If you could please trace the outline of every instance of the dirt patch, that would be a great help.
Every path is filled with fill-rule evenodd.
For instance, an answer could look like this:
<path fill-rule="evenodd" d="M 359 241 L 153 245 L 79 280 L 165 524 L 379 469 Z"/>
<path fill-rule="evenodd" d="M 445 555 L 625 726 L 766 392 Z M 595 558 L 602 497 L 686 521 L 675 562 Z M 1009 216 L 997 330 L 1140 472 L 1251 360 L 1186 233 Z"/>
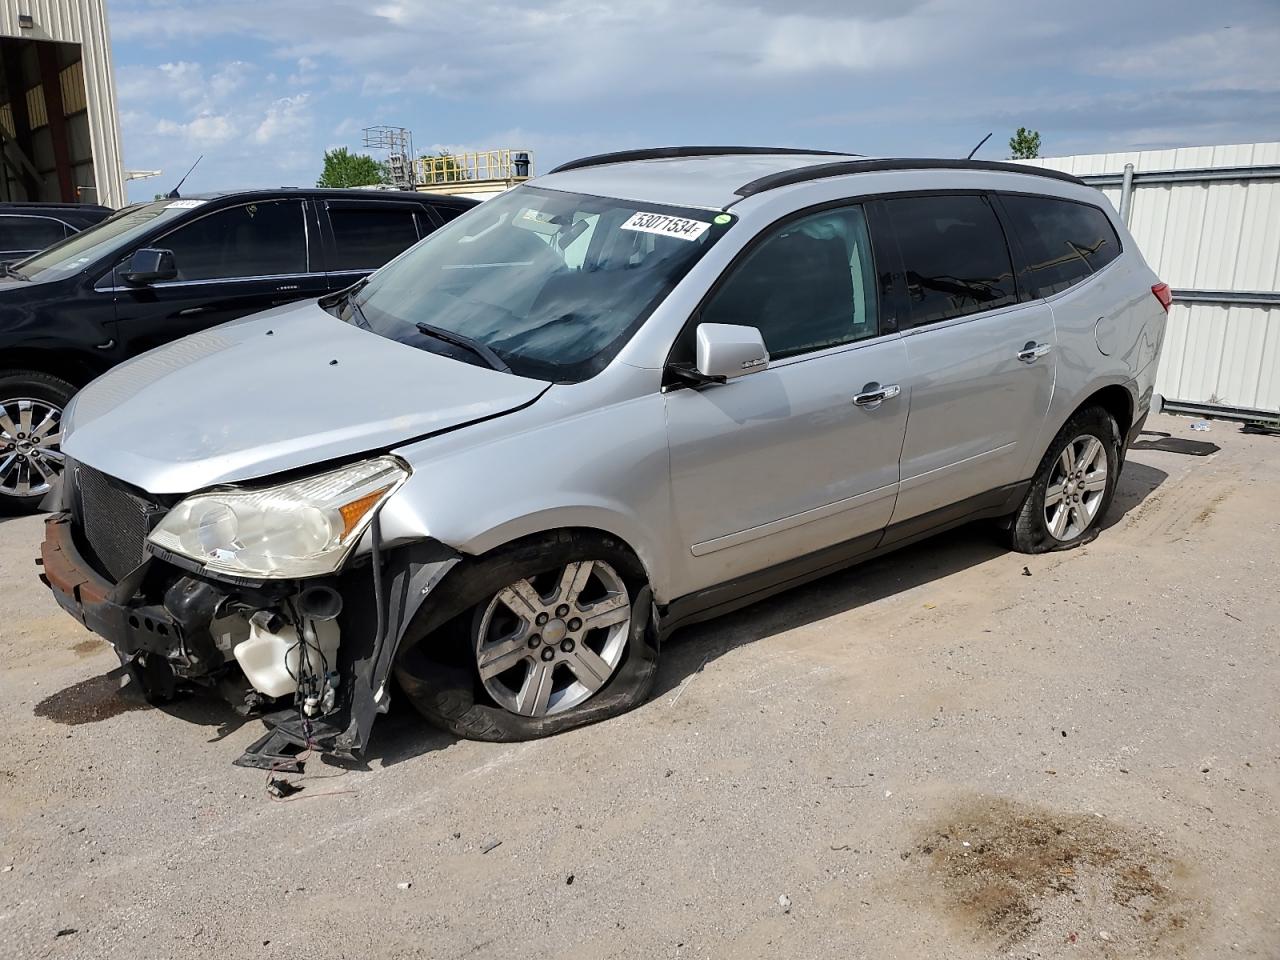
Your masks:
<path fill-rule="evenodd" d="M 1201 524 L 1207 523 L 1221 503 L 1223 503 L 1231 491 L 1227 490 L 1214 497 L 1210 502 L 1195 518 L 1194 523 Z"/>
<path fill-rule="evenodd" d="M 1016 947 L 1032 955 L 1068 944 L 1095 943 L 1105 956 L 1149 957 L 1177 955 L 1187 941 L 1198 906 L 1190 894 L 1188 871 L 1157 838 L 1146 836 L 1092 814 L 1067 814 L 1001 799 L 972 798 L 944 812 L 927 825 L 907 857 L 921 854 L 946 911 L 981 939 L 992 941 L 1004 952 Z"/>
<path fill-rule="evenodd" d="M 131 691 L 122 691 L 119 676 L 112 674 L 106 674 L 79 682 L 40 701 L 34 709 L 34 714 L 60 724 L 75 725 L 98 722 L 125 712 L 142 709 L 147 706 L 145 700 Z"/>
<path fill-rule="evenodd" d="M 78 642 L 70 648 L 78 657 L 85 658 L 91 656 L 103 649 L 104 645 L 103 641 L 93 638 L 89 638 Z"/>

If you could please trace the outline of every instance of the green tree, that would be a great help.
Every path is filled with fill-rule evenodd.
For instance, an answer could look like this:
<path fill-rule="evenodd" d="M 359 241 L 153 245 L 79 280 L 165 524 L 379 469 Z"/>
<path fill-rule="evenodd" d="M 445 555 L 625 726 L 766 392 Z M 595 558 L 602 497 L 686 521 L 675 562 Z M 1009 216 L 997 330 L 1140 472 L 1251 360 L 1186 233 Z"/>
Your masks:
<path fill-rule="evenodd" d="M 351 187 L 378 184 L 385 182 L 384 165 L 380 164 L 369 155 L 361 154 L 352 154 L 345 146 L 324 152 L 323 171 L 316 183 L 317 187 Z"/>
<path fill-rule="evenodd" d="M 1040 132 L 1020 126 L 1014 136 L 1010 138 L 1009 143 L 1012 159 L 1033 159 L 1038 158 L 1041 144 Z"/>

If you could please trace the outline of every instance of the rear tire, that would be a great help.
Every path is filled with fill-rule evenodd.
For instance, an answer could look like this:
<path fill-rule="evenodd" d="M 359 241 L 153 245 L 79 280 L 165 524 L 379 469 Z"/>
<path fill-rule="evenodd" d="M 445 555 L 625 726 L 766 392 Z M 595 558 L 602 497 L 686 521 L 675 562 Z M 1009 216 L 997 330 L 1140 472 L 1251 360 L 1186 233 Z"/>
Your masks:
<path fill-rule="evenodd" d="M 1089 407 L 1075 414 L 1060 430 L 1042 459 L 1024 500 L 1009 526 L 1009 545 L 1018 552 L 1034 554 L 1074 548 L 1095 539 L 1114 495 L 1122 462 L 1119 430 L 1113 417 L 1101 407 Z"/>
<path fill-rule="evenodd" d="M 0 512 L 29 512 L 36 509 L 62 471 L 63 460 L 61 452 L 62 414 L 77 389 L 72 384 L 51 375 L 35 371 L 0 371 Z"/>
<path fill-rule="evenodd" d="M 479 601 L 426 637 L 410 638 L 396 668 L 397 679 L 416 709 L 430 722 L 461 738 L 488 741 L 520 741 L 552 735 L 621 714 L 644 702 L 653 688 L 658 662 L 658 642 L 650 619 L 651 593 L 642 570 L 630 551 L 613 537 L 574 533 L 555 534 L 515 544 L 453 574 L 466 580 L 465 592 Z"/>

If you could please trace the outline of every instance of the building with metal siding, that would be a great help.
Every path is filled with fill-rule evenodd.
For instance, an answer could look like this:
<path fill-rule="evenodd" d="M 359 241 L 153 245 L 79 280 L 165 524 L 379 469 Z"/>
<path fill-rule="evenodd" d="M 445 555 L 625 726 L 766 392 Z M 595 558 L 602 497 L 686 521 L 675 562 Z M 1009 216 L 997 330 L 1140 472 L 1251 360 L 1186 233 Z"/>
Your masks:
<path fill-rule="evenodd" d="M 1156 388 L 1175 407 L 1247 418 L 1258 412 L 1273 414 L 1280 409 L 1280 142 L 1271 142 L 1051 158 L 1027 162 L 1069 172 L 1098 187 L 1121 213 L 1151 266 L 1174 289 L 1174 300 Z"/>
<path fill-rule="evenodd" d="M 0 200 L 30 200 L 99 203 L 118 208 L 126 203 L 117 102 L 104 0 L 0 0 Z"/>

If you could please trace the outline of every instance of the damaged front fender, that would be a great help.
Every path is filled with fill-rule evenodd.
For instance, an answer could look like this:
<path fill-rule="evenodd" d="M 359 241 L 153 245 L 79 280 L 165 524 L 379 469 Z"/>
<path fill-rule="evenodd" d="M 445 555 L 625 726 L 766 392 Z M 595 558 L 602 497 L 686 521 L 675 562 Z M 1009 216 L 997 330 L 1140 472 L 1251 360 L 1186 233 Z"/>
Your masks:
<path fill-rule="evenodd" d="M 372 529 L 373 546 L 369 563 L 348 571 L 339 579 L 338 590 L 344 600 L 338 622 L 342 638 L 338 653 L 337 671 L 341 679 L 336 711 L 312 720 L 291 708 L 263 718 L 272 730 L 248 748 L 235 764 L 288 772 L 297 769 L 295 756 L 306 748 L 352 760 L 361 760 L 369 744 L 371 729 L 378 715 L 387 712 L 390 703 L 389 684 L 391 671 L 410 624 L 428 601 L 435 607 L 437 588 L 463 556 L 437 541 L 423 540 L 384 551 L 379 548 L 381 533 L 376 519 Z"/>
<path fill-rule="evenodd" d="M 344 645 L 342 674 L 350 688 L 343 700 L 348 706 L 345 728 L 332 739 L 331 752 L 350 758 L 359 757 L 367 747 L 370 729 L 378 714 L 387 712 L 390 699 L 387 687 L 395 658 L 408 628 L 421 607 L 463 557 L 454 550 L 436 541 L 421 541 L 384 553 L 378 549 L 380 530 L 375 521 L 370 571 L 360 571 L 367 576 L 369 589 L 347 599 L 342 616 L 352 622 L 344 626 L 344 637 L 368 638 Z"/>

